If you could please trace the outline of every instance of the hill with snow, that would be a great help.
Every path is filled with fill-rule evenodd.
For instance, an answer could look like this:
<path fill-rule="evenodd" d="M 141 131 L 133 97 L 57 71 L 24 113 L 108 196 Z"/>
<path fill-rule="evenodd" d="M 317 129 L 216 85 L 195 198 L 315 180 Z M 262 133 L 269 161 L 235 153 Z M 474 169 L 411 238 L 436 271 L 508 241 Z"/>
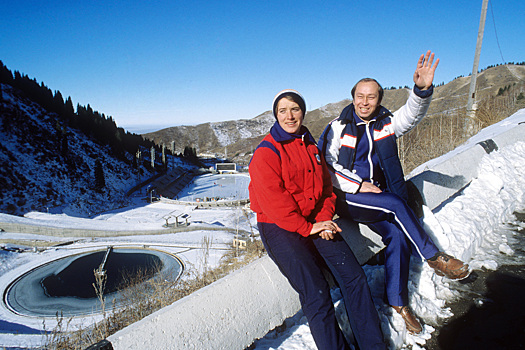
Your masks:
<path fill-rule="evenodd" d="M 116 157 L 108 145 L 101 144 L 92 137 L 66 124 L 54 113 L 48 111 L 37 103 L 31 100 L 21 91 L 7 84 L 0 84 L 0 188 L 0 212 L 19 215 L 32 211 L 62 213 L 75 213 L 75 215 L 90 216 L 100 211 L 120 207 L 127 204 L 126 192 L 138 183 L 154 175 L 156 171 L 150 167 L 140 166 L 141 176 L 134 162 L 135 155 L 123 152 L 123 157 Z M 182 158 L 170 157 L 170 165 L 184 167 L 195 167 Z M 143 150 L 144 158 L 149 157 L 149 150 Z M 96 175 L 97 162 L 99 169 Z"/>

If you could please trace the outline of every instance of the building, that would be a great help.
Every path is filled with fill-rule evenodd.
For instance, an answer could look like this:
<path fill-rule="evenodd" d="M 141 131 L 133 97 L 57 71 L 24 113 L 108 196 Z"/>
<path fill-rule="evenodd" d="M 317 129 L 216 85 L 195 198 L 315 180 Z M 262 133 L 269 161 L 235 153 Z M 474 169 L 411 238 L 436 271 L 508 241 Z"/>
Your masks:
<path fill-rule="evenodd" d="M 237 173 L 237 167 L 236 163 L 216 163 L 215 166 L 215 170 L 219 173 L 221 174 L 226 173 Z"/>

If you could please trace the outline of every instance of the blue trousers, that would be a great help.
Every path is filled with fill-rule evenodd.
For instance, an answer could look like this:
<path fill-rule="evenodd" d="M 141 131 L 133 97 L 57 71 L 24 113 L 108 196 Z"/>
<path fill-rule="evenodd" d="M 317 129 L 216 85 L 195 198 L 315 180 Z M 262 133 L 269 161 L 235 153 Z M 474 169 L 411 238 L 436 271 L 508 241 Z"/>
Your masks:
<path fill-rule="evenodd" d="M 345 305 L 353 332 L 360 349 L 386 349 L 380 325 L 380 321 L 372 300 L 365 274 L 346 242 L 338 234 L 334 240 L 325 240 L 316 235 L 304 237 L 297 233 L 284 230 L 274 224 L 263 223 L 259 222 L 258 226 L 262 241 L 270 257 L 276 264 L 298 294 L 303 311 L 308 320 L 310 329 L 318 349 L 323 350 L 350 349 L 338 324 L 330 293 L 330 288 L 322 270 L 322 266 L 327 266 L 333 274 L 341 289 Z"/>
<path fill-rule="evenodd" d="M 337 211 L 338 215 L 365 224 L 381 236 L 386 247 L 385 252 L 385 275 L 386 295 L 391 306 L 403 306 L 408 305 L 408 281 L 410 256 L 412 249 L 423 259 L 428 259 L 434 256 L 438 249 L 423 228 L 418 219 L 404 200 L 395 194 L 384 192 L 378 194 L 374 193 L 345 194 L 345 204 L 338 200 Z"/>

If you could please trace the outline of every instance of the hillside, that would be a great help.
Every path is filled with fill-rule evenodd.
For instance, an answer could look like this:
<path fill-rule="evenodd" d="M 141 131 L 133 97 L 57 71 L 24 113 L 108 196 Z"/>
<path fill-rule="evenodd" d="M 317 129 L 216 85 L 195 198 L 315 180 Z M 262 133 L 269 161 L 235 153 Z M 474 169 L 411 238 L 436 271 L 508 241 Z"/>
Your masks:
<path fill-rule="evenodd" d="M 173 140 L 175 143 L 175 152 L 182 152 L 184 148 L 189 145 L 197 148 L 199 152 L 208 152 L 219 149 L 223 147 L 265 134 L 274 122 L 270 112 L 266 112 L 252 119 L 220 122 L 206 123 L 193 126 L 180 126 L 167 128 L 151 133 L 143 134 L 144 137 L 152 140 L 158 144 L 170 144 Z M 196 144 L 191 140 L 197 140 Z M 224 149 L 220 152 L 224 154 Z"/>
<path fill-rule="evenodd" d="M 158 144 L 169 144 L 175 139 L 175 150 L 179 153 L 187 144 L 197 148 L 200 153 L 215 153 L 223 155 L 227 153 L 228 158 L 246 164 L 250 158 L 250 154 L 267 132 L 274 121 L 271 111 L 267 111 L 252 119 L 201 124 L 193 126 L 177 126 L 142 135 Z M 525 66 L 508 64 L 489 68 L 478 74 L 477 81 L 477 100 L 482 100 L 490 96 L 496 96 L 499 90 L 509 86 L 517 86 L 519 91 L 525 89 Z M 447 84 L 436 87 L 433 100 L 428 115 L 448 114 L 460 108 L 464 110 L 466 105 L 470 82 L 470 77 L 459 77 Z M 310 130 L 315 138 L 318 138 L 329 121 L 338 116 L 343 108 L 351 102 L 348 98 L 308 112 L 304 123 Z M 392 110 L 396 110 L 404 104 L 408 96 L 408 89 L 386 89 L 382 105 Z"/>
<path fill-rule="evenodd" d="M 150 168 L 141 166 L 142 177 L 138 174 L 133 155 L 126 153 L 121 157 L 112 156 L 111 147 L 100 143 L 76 129 L 68 126 L 54 113 L 49 112 L 40 105 L 27 98 L 21 91 L 6 84 L 0 84 L 0 189 L 0 212 L 18 215 L 22 215 L 30 211 L 62 213 L 80 213 L 86 217 L 101 211 L 120 207 L 128 203 L 125 193 L 140 181 L 156 174 Z M 178 162 L 180 166 L 191 166 L 174 156 L 170 164 Z M 145 160 L 149 152 L 143 150 Z"/>

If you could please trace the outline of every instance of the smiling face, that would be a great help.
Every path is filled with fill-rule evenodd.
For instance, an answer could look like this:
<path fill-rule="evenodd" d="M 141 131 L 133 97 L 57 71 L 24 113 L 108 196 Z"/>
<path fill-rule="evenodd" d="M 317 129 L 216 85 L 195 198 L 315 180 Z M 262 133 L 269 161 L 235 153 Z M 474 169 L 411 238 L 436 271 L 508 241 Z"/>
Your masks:
<path fill-rule="evenodd" d="M 356 113 L 362 120 L 367 121 L 371 120 L 374 113 L 380 104 L 380 97 L 379 88 L 378 84 L 372 81 L 358 83 L 356 87 L 353 103 L 355 108 Z"/>
<path fill-rule="evenodd" d="M 276 111 L 277 113 L 277 119 L 280 126 L 288 133 L 293 134 L 297 134 L 301 127 L 304 118 L 304 114 L 299 105 L 299 104 L 293 101 L 287 97 L 282 97 L 278 102 Z"/>

